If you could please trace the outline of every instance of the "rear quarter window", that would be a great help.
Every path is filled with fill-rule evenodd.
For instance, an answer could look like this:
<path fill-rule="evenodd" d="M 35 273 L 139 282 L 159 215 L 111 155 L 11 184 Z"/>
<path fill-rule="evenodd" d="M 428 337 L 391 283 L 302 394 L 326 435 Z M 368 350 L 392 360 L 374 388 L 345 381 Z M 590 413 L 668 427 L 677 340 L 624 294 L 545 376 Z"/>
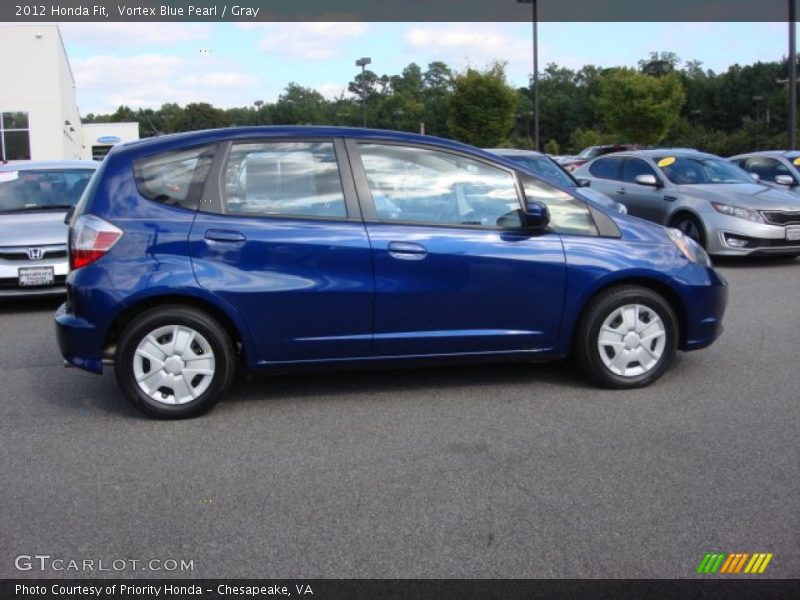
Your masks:
<path fill-rule="evenodd" d="M 186 150 L 170 151 L 134 160 L 133 164 L 135 181 L 139 191 L 144 197 L 157 202 L 188 209 L 196 210 L 216 149 L 216 145 L 209 145 Z"/>
<path fill-rule="evenodd" d="M 594 161 L 589 168 L 589 172 L 595 177 L 605 179 L 617 180 L 621 179 L 621 172 L 622 158 L 614 157 L 616 158 L 601 158 Z"/>

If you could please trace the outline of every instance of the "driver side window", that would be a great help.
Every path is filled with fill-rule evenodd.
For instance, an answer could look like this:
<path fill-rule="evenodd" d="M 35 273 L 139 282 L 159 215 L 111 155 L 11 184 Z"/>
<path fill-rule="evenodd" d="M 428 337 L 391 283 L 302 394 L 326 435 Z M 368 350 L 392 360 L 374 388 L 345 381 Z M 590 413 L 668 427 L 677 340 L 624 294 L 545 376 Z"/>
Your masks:
<path fill-rule="evenodd" d="M 378 220 L 438 225 L 501 227 L 518 227 L 522 225 L 519 211 L 520 205 L 513 173 L 470 158 L 433 149 L 385 144 L 359 143 L 359 151 L 371 192 Z"/>

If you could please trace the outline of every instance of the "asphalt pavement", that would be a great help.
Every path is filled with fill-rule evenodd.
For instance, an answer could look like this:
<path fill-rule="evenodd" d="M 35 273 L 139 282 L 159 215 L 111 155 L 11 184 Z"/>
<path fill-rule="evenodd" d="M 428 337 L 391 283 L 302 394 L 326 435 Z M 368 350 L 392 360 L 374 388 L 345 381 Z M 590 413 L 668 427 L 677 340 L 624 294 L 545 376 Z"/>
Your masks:
<path fill-rule="evenodd" d="M 0 577 L 203 577 L 536 578 L 563 577 L 658 578 L 691 577 L 706 552 L 767 552 L 775 554 L 763 577 L 800 577 L 800 260 L 727 261 L 719 266 L 732 285 L 724 335 L 709 349 L 680 355 L 670 372 L 648 389 L 626 392 L 600 390 L 587 383 L 569 364 L 476 366 L 281 375 L 238 381 L 230 397 L 204 418 L 166 423 L 148 419 L 126 403 L 109 371 L 101 377 L 61 366 L 51 316 L 60 300 L 2 301 L 0 314 Z M 16 556 L 48 555 L 65 570 L 17 570 Z M 94 571 L 68 570 L 71 561 L 93 560 Z M 191 561 L 191 571 L 166 571 L 171 561 Z M 119 560 L 142 561 L 118 571 L 111 567 Z M 143 568 L 150 560 L 160 560 L 161 570 Z"/>

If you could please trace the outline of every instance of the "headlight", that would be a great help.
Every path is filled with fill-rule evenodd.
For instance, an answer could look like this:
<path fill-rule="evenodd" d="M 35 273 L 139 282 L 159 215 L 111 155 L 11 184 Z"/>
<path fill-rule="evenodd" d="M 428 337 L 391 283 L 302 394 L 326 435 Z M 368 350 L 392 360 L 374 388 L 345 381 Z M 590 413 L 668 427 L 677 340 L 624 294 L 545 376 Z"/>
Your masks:
<path fill-rule="evenodd" d="M 722 214 L 739 218 L 758 223 L 763 223 L 765 222 L 759 211 L 752 209 L 734 206 L 715 202 L 711 202 L 714 209 L 718 212 Z"/>
<path fill-rule="evenodd" d="M 673 243 L 689 261 L 698 264 L 709 267 L 713 266 L 709 255 L 699 244 L 678 230 L 673 228 L 666 228 L 667 233 Z"/>

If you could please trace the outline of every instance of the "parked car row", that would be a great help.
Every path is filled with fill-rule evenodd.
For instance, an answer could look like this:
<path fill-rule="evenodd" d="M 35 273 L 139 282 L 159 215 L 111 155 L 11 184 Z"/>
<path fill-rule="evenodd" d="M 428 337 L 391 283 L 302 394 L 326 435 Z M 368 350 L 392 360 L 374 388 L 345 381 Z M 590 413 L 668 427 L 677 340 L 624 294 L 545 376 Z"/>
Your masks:
<path fill-rule="evenodd" d="M 620 152 L 596 158 L 575 171 L 576 178 L 589 182 L 593 188 L 624 204 L 631 215 L 678 229 L 704 247 L 712 255 L 771 255 L 800 256 L 800 195 L 790 192 L 786 185 L 769 185 L 760 181 L 738 166 L 740 160 L 747 164 L 755 158 L 736 158 L 731 161 L 694 150 L 657 149 L 632 152 Z"/>

